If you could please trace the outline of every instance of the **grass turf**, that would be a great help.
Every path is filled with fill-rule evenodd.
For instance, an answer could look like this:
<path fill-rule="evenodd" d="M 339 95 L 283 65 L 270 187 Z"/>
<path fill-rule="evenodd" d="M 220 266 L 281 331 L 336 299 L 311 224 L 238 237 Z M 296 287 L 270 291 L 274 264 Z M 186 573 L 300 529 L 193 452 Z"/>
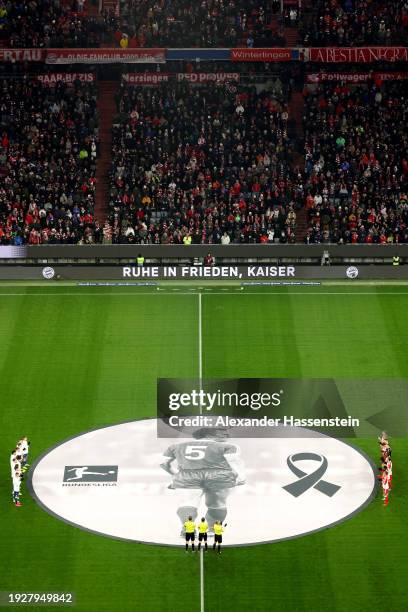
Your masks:
<path fill-rule="evenodd" d="M 23 507 L 17 510 L 10 502 L 8 455 L 17 437 L 27 432 L 32 441 L 33 457 L 53 444 L 79 432 L 111 423 L 155 415 L 156 377 L 196 377 L 198 370 L 198 296 L 183 289 L 178 293 L 130 288 L 87 288 L 19 285 L 0 288 L 1 447 L 0 492 L 2 521 L 0 590 L 35 591 L 75 591 L 78 611 L 117 610 L 200 610 L 199 560 L 176 549 L 139 545 L 107 539 L 76 529 L 46 514 L 25 494 Z M 203 292 L 203 377 L 297 377 L 402 378 L 408 375 L 407 341 L 408 287 L 349 285 L 345 288 L 319 287 L 258 289 Z M 227 549 L 221 559 L 205 556 L 205 610 L 309 611 L 317 607 L 324 611 L 406 609 L 408 602 L 404 581 L 408 571 L 406 551 L 408 445 L 405 439 L 394 439 L 393 444 L 395 462 L 394 487 L 389 508 L 384 509 L 379 499 L 353 519 L 323 532 L 290 541 L 249 548 Z M 375 440 L 353 440 L 375 459 L 378 451 Z"/>

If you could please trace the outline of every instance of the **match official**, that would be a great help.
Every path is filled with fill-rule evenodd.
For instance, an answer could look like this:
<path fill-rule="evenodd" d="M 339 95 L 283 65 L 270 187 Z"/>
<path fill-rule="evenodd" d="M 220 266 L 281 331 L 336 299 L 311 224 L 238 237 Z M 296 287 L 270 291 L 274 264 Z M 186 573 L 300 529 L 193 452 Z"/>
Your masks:
<path fill-rule="evenodd" d="M 206 552 L 208 548 L 207 542 L 208 526 L 208 524 L 203 516 L 200 523 L 198 527 L 199 535 L 199 539 L 198 550 L 201 550 L 201 542 L 204 541 L 205 547 Z"/>
<path fill-rule="evenodd" d="M 216 522 L 213 527 L 214 533 L 214 539 L 213 548 L 214 552 L 216 549 L 217 544 L 218 546 L 218 551 L 219 555 L 221 553 L 222 535 L 224 531 L 221 521 L 216 521 Z"/>
<path fill-rule="evenodd" d="M 184 523 L 185 535 L 186 542 L 185 547 L 186 552 L 188 552 L 188 544 L 190 540 L 193 553 L 195 550 L 195 542 L 194 544 L 196 526 L 193 520 L 192 521 L 192 516 L 189 516 L 187 521 Z"/>

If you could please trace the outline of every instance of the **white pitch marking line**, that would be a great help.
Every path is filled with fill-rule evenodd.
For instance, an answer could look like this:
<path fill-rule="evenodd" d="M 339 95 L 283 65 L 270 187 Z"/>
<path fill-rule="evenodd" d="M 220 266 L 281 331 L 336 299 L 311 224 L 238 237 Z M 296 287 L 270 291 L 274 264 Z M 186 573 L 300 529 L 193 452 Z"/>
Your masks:
<path fill-rule="evenodd" d="M 306 296 L 312 295 L 314 296 L 331 295 L 335 296 L 344 295 L 350 296 L 359 295 L 375 295 L 379 296 L 392 295 L 407 295 L 408 297 L 408 292 L 387 292 L 383 293 L 371 292 L 320 292 L 309 293 L 297 292 L 291 292 L 287 293 L 277 292 L 276 293 L 272 292 L 254 292 L 248 291 L 247 293 L 239 294 L 240 295 L 257 295 L 280 296 L 293 296 L 291 295 Z M 221 293 L 213 293 L 216 295 L 225 295 L 227 294 Z"/>
<path fill-rule="evenodd" d="M 204 590 L 204 561 L 203 548 L 201 548 L 200 551 L 200 612 L 204 612 L 205 611 Z"/>
<path fill-rule="evenodd" d="M 204 291 L 210 291 L 212 295 L 224 296 L 229 295 L 250 295 L 271 296 L 275 297 L 282 296 L 288 297 L 293 295 L 300 296 L 354 296 L 356 295 L 361 296 L 365 295 L 370 296 L 408 296 L 408 292 L 387 292 L 383 293 L 371 292 L 317 292 L 311 293 L 291 292 L 287 293 L 275 292 L 253 292 L 233 293 L 233 291 L 226 293 L 224 289 L 220 292 L 214 292 L 210 289 L 204 289 Z M 66 297 L 80 297 L 84 296 L 89 297 L 95 297 L 99 296 L 112 298 L 121 297 L 148 296 L 157 296 L 157 292 L 141 293 L 80 293 L 82 292 L 74 293 L 0 293 L 0 298 L 21 296 L 22 297 L 57 297 L 61 296 Z M 172 289 L 172 291 L 180 292 L 176 295 L 192 295 L 188 292 L 183 292 L 179 289 Z M 162 295 L 170 296 L 175 294 L 165 291 Z"/>
<path fill-rule="evenodd" d="M 203 371 L 202 354 L 202 294 L 203 293 L 199 292 L 198 297 L 198 324 L 199 330 L 198 328 L 199 342 L 199 379 L 200 389 L 202 384 Z M 200 404 L 200 416 L 202 413 L 202 408 Z"/>
<path fill-rule="evenodd" d="M 80 297 L 85 296 L 89 297 L 93 296 L 112 297 L 151 296 L 157 296 L 158 294 L 153 292 L 145 293 L 118 293 L 114 294 L 104 293 L 80 293 L 82 292 L 74 293 L 0 293 L 0 297 L 16 296 L 29 297 L 35 296 L 46 297 L 54 296 L 75 297 Z M 161 295 L 175 296 L 171 293 L 167 293 L 165 289 L 158 290 L 166 292 Z M 183 292 L 177 295 L 191 295 L 191 293 Z M 182 291 L 179 289 L 172 289 L 172 291 Z"/>
<path fill-rule="evenodd" d="M 198 345 L 199 349 L 198 353 L 199 377 L 199 386 L 201 390 L 202 384 L 203 371 L 202 348 L 203 347 L 202 340 L 202 293 L 199 291 L 198 298 L 198 338 L 199 340 Z M 203 547 L 200 550 L 200 612 L 205 612 L 204 585 L 204 564 Z M 200 403 L 200 416 L 202 413 L 202 408 Z"/>

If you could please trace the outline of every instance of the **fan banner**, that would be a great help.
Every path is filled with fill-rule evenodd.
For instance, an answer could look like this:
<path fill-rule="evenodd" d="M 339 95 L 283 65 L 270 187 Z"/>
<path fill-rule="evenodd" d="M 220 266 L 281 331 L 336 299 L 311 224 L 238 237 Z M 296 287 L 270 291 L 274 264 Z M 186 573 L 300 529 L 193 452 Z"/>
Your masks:
<path fill-rule="evenodd" d="M 123 80 L 130 85 L 145 85 L 154 86 L 164 82 L 169 82 L 170 79 L 175 79 L 178 81 L 187 81 L 193 84 L 205 84 L 210 82 L 221 83 L 227 83 L 232 81 L 239 82 L 240 76 L 238 72 L 202 73 L 176 73 L 146 72 L 142 73 L 124 73 L 122 76 Z"/>
<path fill-rule="evenodd" d="M 267 62 L 292 61 L 292 48 L 235 48 L 230 50 L 230 60 L 240 62 Z"/>
<path fill-rule="evenodd" d="M 41 82 L 44 85 L 54 86 L 56 83 L 62 82 L 69 85 L 75 83 L 76 81 L 90 83 L 96 80 L 95 74 L 91 73 L 50 73 L 46 74 L 41 74 L 37 75 L 37 80 Z"/>
<path fill-rule="evenodd" d="M 45 49 L 14 49 L 0 48 L 0 62 L 40 62 L 44 61 L 46 56 L 47 50 Z"/>
<path fill-rule="evenodd" d="M 97 49 L 48 49 L 46 52 L 46 64 L 70 64 L 74 63 L 95 64 L 128 63 L 165 63 L 166 59 L 165 56 L 166 50 L 157 48 L 143 49 L 132 49 L 101 48 Z"/>
<path fill-rule="evenodd" d="M 364 72 L 354 73 L 333 72 L 329 73 L 312 73 L 307 75 L 307 82 L 309 83 L 332 82 L 341 81 L 353 83 L 360 83 L 368 81 L 370 79 L 385 81 L 396 80 L 396 81 L 408 79 L 408 72 Z"/>
<path fill-rule="evenodd" d="M 361 47 L 349 48 L 326 47 L 322 48 L 316 48 L 304 49 L 304 61 L 331 63 L 368 63 L 382 61 L 408 61 L 408 47 Z"/>

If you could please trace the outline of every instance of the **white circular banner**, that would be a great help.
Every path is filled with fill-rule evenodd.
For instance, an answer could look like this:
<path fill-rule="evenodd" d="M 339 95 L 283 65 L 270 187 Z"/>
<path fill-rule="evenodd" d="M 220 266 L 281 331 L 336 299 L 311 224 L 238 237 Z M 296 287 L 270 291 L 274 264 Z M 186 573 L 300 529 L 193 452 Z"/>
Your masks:
<path fill-rule="evenodd" d="M 376 483 L 373 465 L 360 451 L 342 441 L 296 427 L 296 437 L 283 437 L 283 432 L 275 428 L 275 437 L 263 438 L 170 439 L 158 438 L 156 419 L 147 419 L 110 426 L 79 435 L 54 447 L 37 460 L 30 471 L 29 489 L 38 504 L 49 513 L 75 526 L 110 537 L 167 545 L 181 545 L 180 531 L 187 514 L 193 514 L 197 522 L 205 515 L 210 525 L 217 518 L 227 523 L 224 540 L 226 545 L 247 545 L 293 538 L 334 525 L 351 517 L 366 506 L 375 495 Z"/>

